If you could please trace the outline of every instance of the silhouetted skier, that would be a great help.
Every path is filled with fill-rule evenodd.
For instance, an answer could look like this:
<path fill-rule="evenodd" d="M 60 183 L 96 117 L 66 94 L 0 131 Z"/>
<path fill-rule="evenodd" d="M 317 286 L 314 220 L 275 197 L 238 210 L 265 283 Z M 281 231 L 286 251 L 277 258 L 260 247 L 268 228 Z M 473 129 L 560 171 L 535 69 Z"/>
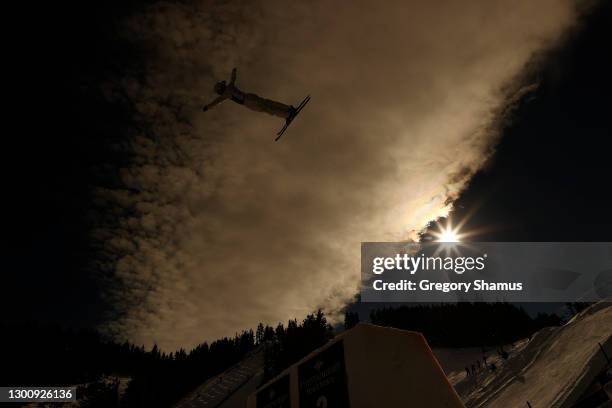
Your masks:
<path fill-rule="evenodd" d="M 203 111 L 206 111 L 227 99 L 229 99 L 254 111 L 263 112 L 286 119 L 292 116 L 295 112 L 295 107 L 260 97 L 256 94 L 246 93 L 239 89 L 235 84 L 237 73 L 237 69 L 233 68 L 229 84 L 224 81 L 220 81 L 215 85 L 214 90 L 219 96 L 214 100 L 203 108 Z"/>
<path fill-rule="evenodd" d="M 252 93 L 246 93 L 241 90 L 235 85 L 237 74 L 237 70 L 235 67 L 232 71 L 229 83 L 225 81 L 220 81 L 215 84 L 214 90 L 219 96 L 211 102 L 203 107 L 203 111 L 207 111 L 227 99 L 229 99 L 254 111 L 259 112 L 263 112 L 285 119 L 285 125 L 278 134 L 277 141 L 284 132 L 288 126 L 310 99 L 310 96 L 306 97 L 297 108 L 291 105 L 287 105 L 279 102 L 264 98 Z"/>

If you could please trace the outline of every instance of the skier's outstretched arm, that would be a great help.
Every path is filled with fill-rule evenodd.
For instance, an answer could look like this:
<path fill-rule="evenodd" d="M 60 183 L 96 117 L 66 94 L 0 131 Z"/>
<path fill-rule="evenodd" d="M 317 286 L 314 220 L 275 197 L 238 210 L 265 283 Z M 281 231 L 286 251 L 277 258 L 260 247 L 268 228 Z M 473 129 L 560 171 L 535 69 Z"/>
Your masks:
<path fill-rule="evenodd" d="M 231 75 L 230 84 L 230 85 L 234 85 L 236 79 L 237 73 L 237 68 L 233 68 Z"/>
<path fill-rule="evenodd" d="M 221 102 L 226 99 L 225 97 L 221 96 L 220 96 L 216 98 L 211 102 L 203 107 L 203 111 L 207 111 Z"/>

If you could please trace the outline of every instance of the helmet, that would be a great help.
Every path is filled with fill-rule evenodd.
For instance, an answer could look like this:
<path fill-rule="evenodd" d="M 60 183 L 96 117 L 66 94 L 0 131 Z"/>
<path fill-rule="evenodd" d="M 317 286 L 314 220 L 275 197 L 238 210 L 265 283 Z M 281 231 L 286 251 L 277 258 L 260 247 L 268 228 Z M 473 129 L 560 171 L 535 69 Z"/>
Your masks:
<path fill-rule="evenodd" d="M 226 88 L 226 82 L 224 81 L 220 81 L 215 84 L 214 89 L 215 92 L 220 95 L 223 94 Z"/>

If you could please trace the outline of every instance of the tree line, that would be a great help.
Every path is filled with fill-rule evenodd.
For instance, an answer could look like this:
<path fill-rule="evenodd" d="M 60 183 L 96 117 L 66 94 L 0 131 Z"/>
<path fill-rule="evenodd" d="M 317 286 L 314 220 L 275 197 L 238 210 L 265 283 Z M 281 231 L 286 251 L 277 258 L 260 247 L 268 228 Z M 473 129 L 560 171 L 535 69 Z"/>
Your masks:
<path fill-rule="evenodd" d="M 264 361 L 264 375 L 262 384 L 334 337 L 334 330 L 321 309 L 300 320 L 294 319 L 288 321 L 286 326 L 280 323 L 274 327 L 260 323 L 255 330 L 246 330 L 234 336 L 200 344 L 189 350 L 181 349 L 168 353 L 154 346 L 149 350 L 128 342 L 121 343 L 105 339 L 94 330 L 72 330 L 54 326 L 0 323 L 0 349 L 2 364 L 0 371 L 0 383 L 4 386 L 30 386 L 79 385 L 79 393 L 89 399 L 81 403 L 81 407 L 169 407 L 194 388 L 240 361 L 250 352 L 259 347 L 263 349 Z M 448 347 L 495 346 L 509 343 L 529 336 L 542 327 L 562 324 L 562 319 L 553 314 L 542 314 L 532 317 L 520 307 L 506 303 L 457 303 L 459 304 L 405 305 L 375 309 L 370 312 L 370 321 L 374 324 L 422 332 L 431 346 Z M 345 329 L 349 329 L 359 322 L 358 313 L 348 311 L 345 315 Z M 127 389 L 119 396 L 119 381 L 108 379 L 129 378 Z M 581 304 L 566 305 L 573 314 L 586 306 Z"/>
<path fill-rule="evenodd" d="M 297 319 L 289 320 L 286 327 L 280 323 L 274 328 L 260 323 L 256 331 L 256 342 L 264 346 L 264 375 L 262 384 L 277 375 L 283 370 L 299 360 L 315 349 L 323 345 L 334 336 L 334 329 L 328 322 L 323 310 L 319 310 L 315 313 L 310 314 L 299 324 Z"/>
<path fill-rule="evenodd" d="M 264 354 L 264 382 L 333 337 L 333 329 L 322 310 L 307 315 L 300 323 L 297 319 L 289 320 L 286 327 L 280 323 L 275 327 L 259 324 L 256 331 L 246 330 L 234 336 L 200 344 L 190 350 L 181 349 L 168 353 L 155 345 L 150 349 L 127 342 L 120 343 L 104 338 L 94 330 L 75 330 L 33 323 L 0 323 L 0 349 L 2 365 L 0 372 L 0 383 L 4 386 L 78 386 L 77 393 L 81 407 L 127 408 L 138 407 L 168 407 L 199 385 L 237 363 L 257 347 L 262 347 Z M 121 377 L 129 379 L 127 389 L 119 396 L 119 381 Z"/>
<path fill-rule="evenodd" d="M 242 359 L 249 352 L 255 348 L 255 338 L 253 330 L 248 330 L 231 337 L 225 337 L 209 343 L 205 342 L 188 351 L 182 348 L 174 352 L 166 353 L 154 345 L 151 350 L 127 342 L 121 343 L 104 339 L 94 330 L 72 330 L 54 326 L 44 326 L 36 324 L 14 324 L 0 323 L 0 344 L 2 367 L 0 371 L 0 383 L 4 386 L 58 386 L 79 385 L 78 395 L 87 397 L 88 401 L 82 402 L 81 407 L 166 407 L 171 405 L 191 390 L 209 378 L 220 373 Z M 131 378 L 120 400 L 117 382 L 108 378 Z"/>
<path fill-rule="evenodd" d="M 510 343 L 529 336 L 543 327 L 556 326 L 562 324 L 562 319 L 555 314 L 540 313 L 534 317 L 530 316 L 522 307 L 513 304 L 500 302 L 496 303 L 469 303 L 455 303 L 416 305 L 403 305 L 396 307 L 387 307 L 371 310 L 370 319 L 373 324 L 420 332 L 424 335 L 430 345 L 436 347 L 464 347 L 491 346 Z"/>

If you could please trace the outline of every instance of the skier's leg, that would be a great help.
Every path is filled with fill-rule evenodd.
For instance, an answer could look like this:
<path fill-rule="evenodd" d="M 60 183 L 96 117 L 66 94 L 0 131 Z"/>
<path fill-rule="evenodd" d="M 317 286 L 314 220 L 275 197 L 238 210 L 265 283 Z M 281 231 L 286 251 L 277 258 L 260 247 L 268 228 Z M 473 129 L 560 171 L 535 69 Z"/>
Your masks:
<path fill-rule="evenodd" d="M 245 94 L 244 105 L 249 108 L 256 111 L 263 112 L 286 119 L 287 119 L 291 116 L 295 109 L 291 106 L 275 101 L 260 97 L 254 94 Z"/>

